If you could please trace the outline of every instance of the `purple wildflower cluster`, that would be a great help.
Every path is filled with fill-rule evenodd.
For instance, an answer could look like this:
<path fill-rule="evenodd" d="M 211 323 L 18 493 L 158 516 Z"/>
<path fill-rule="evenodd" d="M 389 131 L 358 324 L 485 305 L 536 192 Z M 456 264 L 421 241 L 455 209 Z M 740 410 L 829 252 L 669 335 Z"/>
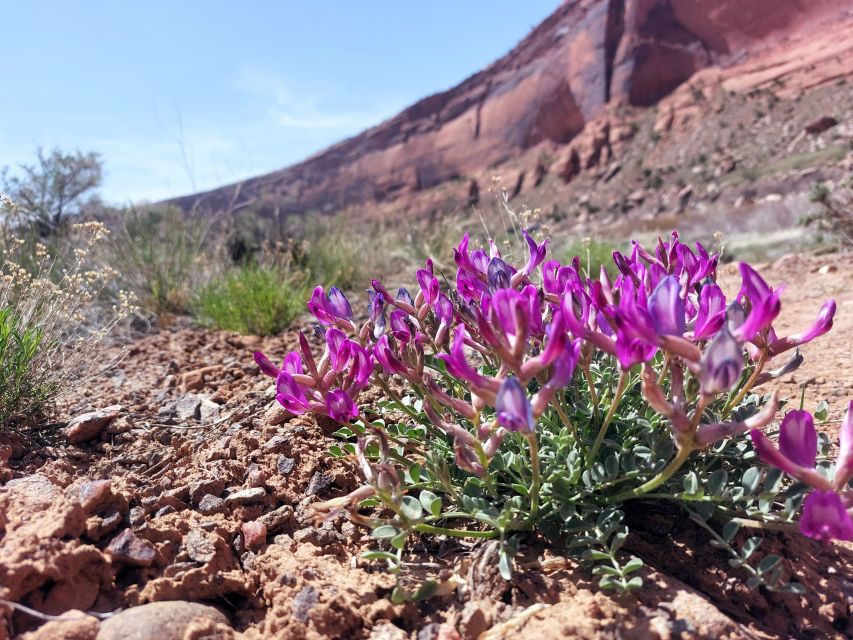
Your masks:
<path fill-rule="evenodd" d="M 803 531 L 814 537 L 851 537 L 851 495 L 840 492 L 853 471 L 849 412 L 845 444 L 833 487 L 814 470 L 813 432 L 791 413 L 784 421 L 780 454 L 760 431 L 775 417 L 776 397 L 748 420 L 726 420 L 751 388 L 796 369 L 803 360 L 797 351 L 775 370 L 764 370 L 770 360 L 826 333 L 831 328 L 836 304 L 826 301 L 814 323 L 803 332 L 780 338 L 772 326 L 780 311 L 781 288 L 771 288 L 749 264 L 741 263 L 742 286 L 735 297 L 728 300 L 716 282 L 718 259 L 697 242 L 694 249 L 681 242 L 676 232 L 650 251 L 634 241 L 629 254 L 613 253 L 618 275 L 612 280 L 603 268 L 596 279 L 583 274 L 578 257 L 566 265 L 546 258 L 548 241 L 539 244 L 523 230 L 528 249 L 527 263 L 516 267 L 503 258 L 495 244 L 471 250 L 467 233 L 454 251 L 456 273 L 454 286 L 443 286 L 431 259 L 416 274 L 418 289 L 414 296 L 403 287 L 393 294 L 377 279 L 368 292 L 368 318 L 360 327 L 354 323 L 351 305 L 340 289 L 316 287 L 308 305 L 327 344 L 321 359 L 315 361 L 305 337 L 300 334 L 300 350 L 287 354 L 281 369 L 260 352 L 254 355 L 263 373 L 275 378 L 278 401 L 291 413 L 318 412 L 345 423 L 359 416 L 358 393 L 370 384 L 392 393 L 391 377 L 399 378 L 423 400 L 423 410 L 432 424 L 453 440 L 457 466 L 482 478 L 508 433 L 517 432 L 535 442 L 537 422 L 579 370 L 590 380 L 590 367 L 598 353 L 613 356 L 622 373 L 615 406 L 632 367 L 643 366 L 642 392 L 650 406 L 669 420 L 680 459 L 723 438 L 750 432 L 762 458 L 817 489 L 806 502 Z M 719 422 L 701 423 L 705 409 L 727 392 Z M 610 420 L 606 418 L 590 457 L 594 456 Z M 662 353 L 662 371 L 653 370 L 651 363 Z M 744 382 L 744 367 L 751 359 L 750 374 Z"/>

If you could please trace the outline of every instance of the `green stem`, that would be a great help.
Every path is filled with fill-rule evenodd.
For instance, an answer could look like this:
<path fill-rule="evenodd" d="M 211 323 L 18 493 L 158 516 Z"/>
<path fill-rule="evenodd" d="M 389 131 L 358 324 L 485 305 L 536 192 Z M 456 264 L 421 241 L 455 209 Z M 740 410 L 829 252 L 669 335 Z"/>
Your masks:
<path fill-rule="evenodd" d="M 531 507 L 529 518 L 531 522 L 535 521 L 538 515 L 539 505 L 539 496 L 541 477 L 540 464 L 538 452 L 538 441 L 535 433 L 526 435 L 530 447 L 531 479 L 530 491 L 529 492 Z"/>
<path fill-rule="evenodd" d="M 419 532 L 440 535 L 462 538 L 476 538 L 491 539 L 498 536 L 498 532 L 494 530 L 486 530 L 482 531 L 453 529 L 450 528 L 438 527 L 424 523 L 420 523 L 413 528 Z"/>
<path fill-rule="evenodd" d="M 766 349 L 761 352 L 759 360 L 751 376 L 737 394 L 727 403 L 722 412 L 723 417 L 727 417 L 731 412 L 753 387 L 757 379 L 761 373 L 768 359 L 768 354 Z"/>
<path fill-rule="evenodd" d="M 591 403 L 593 407 L 593 415 L 595 422 L 599 422 L 600 418 L 600 413 L 598 405 L 598 399 L 594 382 L 591 375 L 589 365 L 583 368 L 584 374 L 589 386 Z"/>
<path fill-rule="evenodd" d="M 562 401 L 558 399 L 553 405 L 558 415 L 563 422 L 565 426 L 568 426 L 573 436 L 576 444 L 580 445 L 580 439 L 576 428 L 571 421 L 562 405 Z"/>
<path fill-rule="evenodd" d="M 607 500 L 608 504 L 610 503 L 619 502 L 640 497 L 652 491 L 668 480 L 683 464 L 692 452 L 692 448 L 686 446 L 679 450 L 677 454 L 663 470 L 650 480 L 636 488 L 616 495 Z"/>
<path fill-rule="evenodd" d="M 587 461 L 587 467 L 591 466 L 606 434 L 608 428 L 612 421 L 616 411 L 620 403 L 627 385 L 629 374 L 627 370 L 620 371 L 620 376 L 615 395 L 612 403 L 604 421 L 601 426 L 594 442 Z"/>

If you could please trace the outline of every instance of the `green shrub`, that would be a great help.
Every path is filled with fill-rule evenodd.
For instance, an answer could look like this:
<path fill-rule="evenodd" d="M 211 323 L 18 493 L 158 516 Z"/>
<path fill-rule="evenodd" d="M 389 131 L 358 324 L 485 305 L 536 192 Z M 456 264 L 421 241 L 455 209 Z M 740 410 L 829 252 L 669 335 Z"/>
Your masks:
<path fill-rule="evenodd" d="M 612 279 L 617 273 L 612 257 L 614 249 L 613 245 L 594 238 L 585 238 L 571 242 L 564 250 L 562 264 L 569 264 L 575 256 L 579 257 L 582 272 L 592 279 L 598 279 L 602 265 Z"/>
<path fill-rule="evenodd" d="M 55 385 L 35 365 L 44 341 L 44 333 L 36 326 L 22 327 L 21 318 L 14 313 L 10 307 L 0 309 L 0 425 L 18 424 L 28 418 L 43 415 L 46 407 L 55 390 Z"/>
<path fill-rule="evenodd" d="M 193 306 L 196 318 L 204 324 L 225 330 L 235 331 L 243 334 L 272 335 L 286 329 L 304 308 L 307 292 L 303 277 L 284 268 L 272 266 L 246 265 L 228 272 L 201 288 Z"/>

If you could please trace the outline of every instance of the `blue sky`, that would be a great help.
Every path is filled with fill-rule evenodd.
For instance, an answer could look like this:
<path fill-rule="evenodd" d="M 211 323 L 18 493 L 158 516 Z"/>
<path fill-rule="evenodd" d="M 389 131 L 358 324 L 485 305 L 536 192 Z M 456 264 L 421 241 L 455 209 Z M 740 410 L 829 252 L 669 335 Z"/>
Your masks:
<path fill-rule="evenodd" d="M 339 140 L 378 123 L 426 95 L 449 88 L 508 51 L 559 4 L 558 0 L 454 0 L 244 1 L 31 1 L 1 0 L 4 55 L 0 61 L 4 97 L 0 103 L 0 167 L 33 161 L 36 146 L 99 151 L 105 160 L 106 176 L 102 196 L 114 203 L 165 198 L 209 188 L 287 166 Z"/>

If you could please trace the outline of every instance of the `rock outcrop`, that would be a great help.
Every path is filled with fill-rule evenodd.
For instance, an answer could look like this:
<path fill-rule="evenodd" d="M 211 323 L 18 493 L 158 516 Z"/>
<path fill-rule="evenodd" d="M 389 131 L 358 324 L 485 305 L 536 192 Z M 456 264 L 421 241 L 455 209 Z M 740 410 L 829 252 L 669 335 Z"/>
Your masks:
<path fill-rule="evenodd" d="M 389 120 L 289 168 L 249 180 L 241 185 L 240 198 L 266 202 L 282 212 L 333 211 L 350 205 L 404 199 L 451 180 L 465 178 L 465 199 L 490 170 L 539 146 L 556 149 L 562 160 L 556 167 L 531 166 L 529 182 L 539 181 L 543 173 L 550 170 L 568 180 L 588 165 L 610 160 L 613 142 L 630 136 L 630 131 L 600 116 L 614 105 L 651 106 L 671 94 L 699 71 L 709 69 L 735 69 L 757 58 L 826 37 L 827 27 L 853 23 L 853 6 L 846 0 L 578 0 L 564 3 L 504 57 L 452 89 L 425 98 Z M 227 207 L 236 189 L 232 186 L 176 200 L 179 205 L 221 209 Z M 853 74 L 853 45 L 849 30 L 840 55 L 841 76 Z M 814 63 L 804 58 L 800 64 L 790 58 L 774 73 L 791 74 Z M 771 81 L 773 70 L 743 83 Z M 526 186 L 524 172 L 517 179 L 517 191 Z"/>

